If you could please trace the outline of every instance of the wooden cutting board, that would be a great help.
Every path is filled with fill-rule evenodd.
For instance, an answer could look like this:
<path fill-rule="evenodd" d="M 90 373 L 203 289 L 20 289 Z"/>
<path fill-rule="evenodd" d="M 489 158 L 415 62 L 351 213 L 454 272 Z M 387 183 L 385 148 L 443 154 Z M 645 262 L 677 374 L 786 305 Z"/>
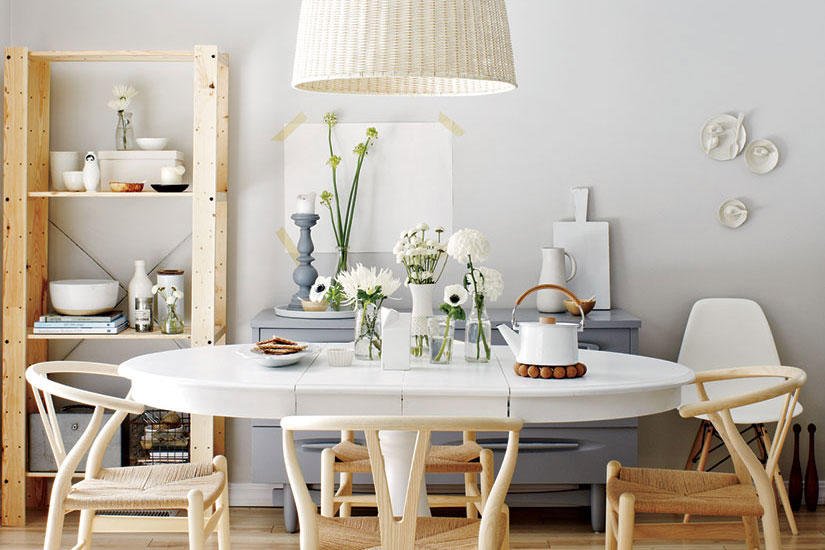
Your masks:
<path fill-rule="evenodd" d="M 577 272 L 575 277 L 566 284 L 581 300 L 595 295 L 596 301 L 595 309 L 605 310 L 611 308 L 609 256 L 609 222 L 587 221 L 588 188 L 572 188 L 575 210 L 575 221 L 561 221 L 553 223 L 553 238 L 554 246 L 563 248 L 576 260 Z"/>

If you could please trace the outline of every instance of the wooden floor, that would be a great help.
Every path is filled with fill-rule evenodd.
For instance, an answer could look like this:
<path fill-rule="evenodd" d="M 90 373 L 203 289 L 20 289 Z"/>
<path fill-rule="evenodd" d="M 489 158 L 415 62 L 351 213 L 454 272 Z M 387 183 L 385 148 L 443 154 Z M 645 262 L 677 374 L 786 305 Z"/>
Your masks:
<path fill-rule="evenodd" d="M 513 509 L 511 524 L 511 547 L 522 549 L 603 549 L 603 536 L 592 533 L 589 527 L 589 518 L 583 509 Z M 233 550 L 298 549 L 298 536 L 283 533 L 282 510 L 269 508 L 232 508 L 231 513 Z M 94 550 L 171 549 L 187 549 L 186 536 L 182 534 L 99 534 L 94 539 Z M 783 548 L 802 550 L 825 549 L 825 506 L 817 513 L 799 512 L 797 517 L 801 534 L 796 537 L 786 534 L 783 538 Z M 42 548 L 45 519 L 42 513 L 31 511 L 30 524 L 24 528 L 0 528 L 0 549 L 25 550 Z M 653 541 L 638 544 L 634 547 L 640 550 L 691 549 L 744 549 L 744 544 L 729 543 L 665 542 L 657 543 Z M 68 517 L 63 546 L 70 549 L 75 542 L 77 514 Z M 214 536 L 210 538 L 207 548 L 217 548 Z M 783 523 L 783 533 L 787 533 L 787 526 Z"/>

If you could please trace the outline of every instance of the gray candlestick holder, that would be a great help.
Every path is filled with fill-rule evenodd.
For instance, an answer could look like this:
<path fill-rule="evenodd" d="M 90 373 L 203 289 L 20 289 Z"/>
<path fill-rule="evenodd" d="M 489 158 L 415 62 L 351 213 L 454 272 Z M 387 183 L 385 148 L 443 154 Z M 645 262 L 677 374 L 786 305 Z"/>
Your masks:
<path fill-rule="evenodd" d="M 311 264 L 315 259 L 312 255 L 314 248 L 311 236 L 311 229 L 321 217 L 316 214 L 296 213 L 290 217 L 300 229 L 300 235 L 297 246 L 299 254 L 297 258 L 298 264 L 293 272 L 293 281 L 298 285 L 299 289 L 292 297 L 287 309 L 292 310 L 303 310 L 301 300 L 309 300 L 309 292 L 318 275 L 317 271 Z"/>

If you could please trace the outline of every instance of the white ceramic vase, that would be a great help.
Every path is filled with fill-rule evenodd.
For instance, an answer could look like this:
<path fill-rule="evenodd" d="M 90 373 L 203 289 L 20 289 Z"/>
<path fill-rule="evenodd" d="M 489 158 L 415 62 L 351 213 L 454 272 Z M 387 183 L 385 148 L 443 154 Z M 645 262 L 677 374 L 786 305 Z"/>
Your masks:
<path fill-rule="evenodd" d="M 55 191 L 65 191 L 66 189 L 63 180 L 63 172 L 72 171 L 79 171 L 83 163 L 81 152 L 50 151 L 50 171 L 51 189 Z"/>
<path fill-rule="evenodd" d="M 429 359 L 428 319 L 433 315 L 433 294 L 434 284 L 411 284 L 408 285 L 412 298 L 411 325 L 411 347 L 410 352 L 413 360 L 425 360 Z"/>
<path fill-rule="evenodd" d="M 130 327 L 134 328 L 135 320 L 135 298 L 148 298 L 152 297 L 152 283 L 147 274 L 144 260 L 137 260 L 134 262 L 135 268 L 134 274 L 129 283 L 128 290 L 128 315 Z"/>

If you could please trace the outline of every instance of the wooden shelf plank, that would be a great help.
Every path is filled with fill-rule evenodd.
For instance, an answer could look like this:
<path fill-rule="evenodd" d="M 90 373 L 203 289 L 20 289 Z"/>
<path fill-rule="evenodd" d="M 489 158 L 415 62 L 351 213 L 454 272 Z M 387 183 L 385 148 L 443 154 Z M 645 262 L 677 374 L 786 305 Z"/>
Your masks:
<path fill-rule="evenodd" d="M 51 62 L 191 62 L 194 57 L 193 51 L 183 50 L 103 50 L 101 51 L 33 51 L 29 53 L 29 58 L 33 60 L 43 60 Z"/>
<path fill-rule="evenodd" d="M 112 340 L 150 340 L 154 339 L 179 340 L 191 338 L 191 333 L 189 327 L 185 328 L 183 333 L 172 335 L 162 333 L 156 326 L 151 333 L 136 332 L 132 327 L 118 334 L 34 334 L 32 327 L 29 327 L 27 333 L 28 339 L 36 340 L 40 339 L 53 340 L 83 340 L 87 339 Z"/>
<path fill-rule="evenodd" d="M 193 195 L 193 191 L 187 191 L 175 193 L 161 193 L 152 191 L 131 193 L 123 192 L 92 192 L 80 191 L 76 192 L 66 191 L 36 191 L 28 193 L 29 198 L 74 198 L 72 199 L 93 198 L 122 199 L 141 199 L 145 198 L 160 199 L 169 199 L 185 197 L 191 198 Z M 218 202 L 226 200 L 226 192 L 218 192 L 217 197 Z"/>

